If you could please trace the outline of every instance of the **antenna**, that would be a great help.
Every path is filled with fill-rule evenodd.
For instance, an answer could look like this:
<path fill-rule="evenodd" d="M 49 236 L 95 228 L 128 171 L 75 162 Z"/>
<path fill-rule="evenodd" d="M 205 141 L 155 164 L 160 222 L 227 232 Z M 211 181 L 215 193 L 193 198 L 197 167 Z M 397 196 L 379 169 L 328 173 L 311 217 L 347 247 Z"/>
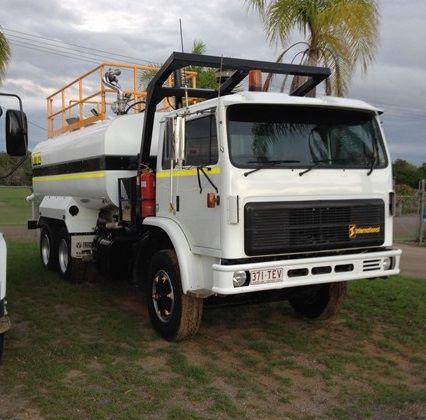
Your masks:
<path fill-rule="evenodd" d="M 188 89 L 187 82 L 184 76 L 184 71 L 182 74 L 181 72 L 182 81 L 184 85 L 185 93 L 185 98 L 186 102 L 185 106 L 186 110 L 185 112 L 188 113 L 189 111 L 189 107 L 188 109 L 189 104 Z M 184 53 L 183 33 L 182 26 L 182 22 L 181 18 L 179 18 L 180 36 L 181 41 L 181 45 L 182 53 Z"/>
<path fill-rule="evenodd" d="M 184 51 L 183 34 L 182 27 L 182 21 L 180 17 L 179 19 L 180 34 L 181 44 L 181 49 L 183 53 Z"/>

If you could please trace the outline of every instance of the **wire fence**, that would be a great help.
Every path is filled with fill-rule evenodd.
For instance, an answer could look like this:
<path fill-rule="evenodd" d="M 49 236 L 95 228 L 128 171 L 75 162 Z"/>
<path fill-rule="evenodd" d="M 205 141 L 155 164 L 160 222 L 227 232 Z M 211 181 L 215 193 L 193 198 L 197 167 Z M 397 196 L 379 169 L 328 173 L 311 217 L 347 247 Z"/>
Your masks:
<path fill-rule="evenodd" d="M 426 196 L 425 192 L 424 181 L 422 181 L 417 193 L 413 195 L 397 195 L 395 205 L 394 232 L 394 237 L 396 240 L 409 241 L 416 241 L 420 243 L 423 243 L 426 236 Z"/>

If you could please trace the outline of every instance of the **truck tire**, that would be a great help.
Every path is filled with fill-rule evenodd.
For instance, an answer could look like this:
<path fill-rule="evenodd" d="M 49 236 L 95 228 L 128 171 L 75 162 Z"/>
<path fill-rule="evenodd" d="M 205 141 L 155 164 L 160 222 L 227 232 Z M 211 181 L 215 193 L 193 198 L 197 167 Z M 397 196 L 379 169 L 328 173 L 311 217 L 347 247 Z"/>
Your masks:
<path fill-rule="evenodd" d="M 57 266 L 58 259 L 57 254 L 57 247 L 56 243 L 57 239 L 53 229 L 49 225 L 44 225 L 41 230 L 40 237 L 40 256 L 43 267 L 50 270 L 56 270 Z"/>
<path fill-rule="evenodd" d="M 79 259 L 73 258 L 71 256 L 71 238 L 67 230 L 64 228 L 59 231 L 57 246 L 57 263 L 59 275 L 64 279 L 72 283 L 80 283 L 84 281 L 85 275 L 85 266 L 84 262 Z"/>
<path fill-rule="evenodd" d="M 347 286 L 345 281 L 326 284 L 318 289 L 311 296 L 296 297 L 289 299 L 289 303 L 298 314 L 311 319 L 328 319 L 337 313 L 340 309 L 346 295 Z"/>
<path fill-rule="evenodd" d="M 182 291 L 180 272 L 177 257 L 173 250 L 168 249 L 156 252 L 152 258 L 149 272 L 149 276 L 145 284 L 145 293 L 150 319 L 155 330 L 165 339 L 171 341 L 178 341 L 195 335 L 199 329 L 201 322 L 203 307 L 203 299 L 185 295 Z"/>

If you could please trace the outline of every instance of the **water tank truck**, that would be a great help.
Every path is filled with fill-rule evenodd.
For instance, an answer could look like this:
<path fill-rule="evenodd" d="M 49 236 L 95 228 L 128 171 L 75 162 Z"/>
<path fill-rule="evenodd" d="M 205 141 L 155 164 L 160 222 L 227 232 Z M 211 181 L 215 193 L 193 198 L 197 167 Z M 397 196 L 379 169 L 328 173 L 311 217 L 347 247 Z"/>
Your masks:
<path fill-rule="evenodd" d="M 33 153 L 34 215 L 29 227 L 41 228 L 40 251 L 42 264 L 69 281 L 83 281 L 86 264 L 95 262 L 102 274 L 116 273 L 129 276 L 144 292 L 152 325 L 161 336 L 169 340 L 179 340 L 194 335 L 200 326 L 204 303 L 287 299 L 297 314 L 314 319 L 324 319 L 336 313 L 343 302 L 348 280 L 388 277 L 399 273 L 400 250 L 392 246 L 394 200 L 390 159 L 379 117 L 381 111 L 362 101 L 326 96 L 317 98 L 305 96 L 330 75 L 330 69 L 324 68 L 174 52 L 155 74 L 144 93 L 120 88 L 118 71 L 104 69 L 100 91 L 83 96 L 81 79 L 76 80 L 81 96 L 68 100 L 63 89 L 48 98 L 50 139 L 38 144 Z M 259 91 L 259 85 L 249 84 L 249 91 L 240 90 L 244 80 L 259 81 L 259 73 L 296 76 L 304 80 L 300 86 L 289 94 Z M 194 67 L 213 68 L 224 74 L 215 89 L 199 89 L 186 72 Z M 106 116 L 105 91 L 116 94 L 113 118 Z M 52 104 L 59 98 L 61 107 L 56 112 Z M 90 114 L 82 109 L 88 104 L 93 107 Z M 52 121 L 55 116 L 61 120 L 58 128 Z M 102 100 L 93 100 L 97 92 Z M 79 116 L 68 115 L 74 110 Z"/>

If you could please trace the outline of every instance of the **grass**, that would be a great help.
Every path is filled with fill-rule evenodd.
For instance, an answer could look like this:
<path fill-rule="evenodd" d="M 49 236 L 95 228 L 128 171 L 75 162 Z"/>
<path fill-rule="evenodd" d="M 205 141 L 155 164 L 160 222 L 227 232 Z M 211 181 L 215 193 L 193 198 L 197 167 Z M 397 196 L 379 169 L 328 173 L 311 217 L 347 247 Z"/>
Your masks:
<path fill-rule="evenodd" d="M 29 188 L 4 187 L 0 187 L 0 225 L 25 225 L 30 216 L 31 212 L 31 205 L 24 200 L 30 193 Z"/>
<path fill-rule="evenodd" d="M 9 245 L 8 301 L 14 327 L 8 335 L 4 364 L 0 369 L 0 403 L 3 417 L 36 416 L 71 418 L 166 418 L 171 419 L 280 417 L 309 418 L 415 417 L 426 410 L 426 322 L 426 281 L 399 277 L 389 280 L 351 282 L 345 308 L 335 319 L 324 322 L 315 322 L 297 318 L 286 302 L 205 310 L 201 331 L 193 340 L 174 344 L 159 339 L 149 325 L 145 308 L 138 293 L 121 283 L 98 282 L 73 285 L 60 281 L 54 273 L 41 270 L 36 244 L 12 241 Z"/>

